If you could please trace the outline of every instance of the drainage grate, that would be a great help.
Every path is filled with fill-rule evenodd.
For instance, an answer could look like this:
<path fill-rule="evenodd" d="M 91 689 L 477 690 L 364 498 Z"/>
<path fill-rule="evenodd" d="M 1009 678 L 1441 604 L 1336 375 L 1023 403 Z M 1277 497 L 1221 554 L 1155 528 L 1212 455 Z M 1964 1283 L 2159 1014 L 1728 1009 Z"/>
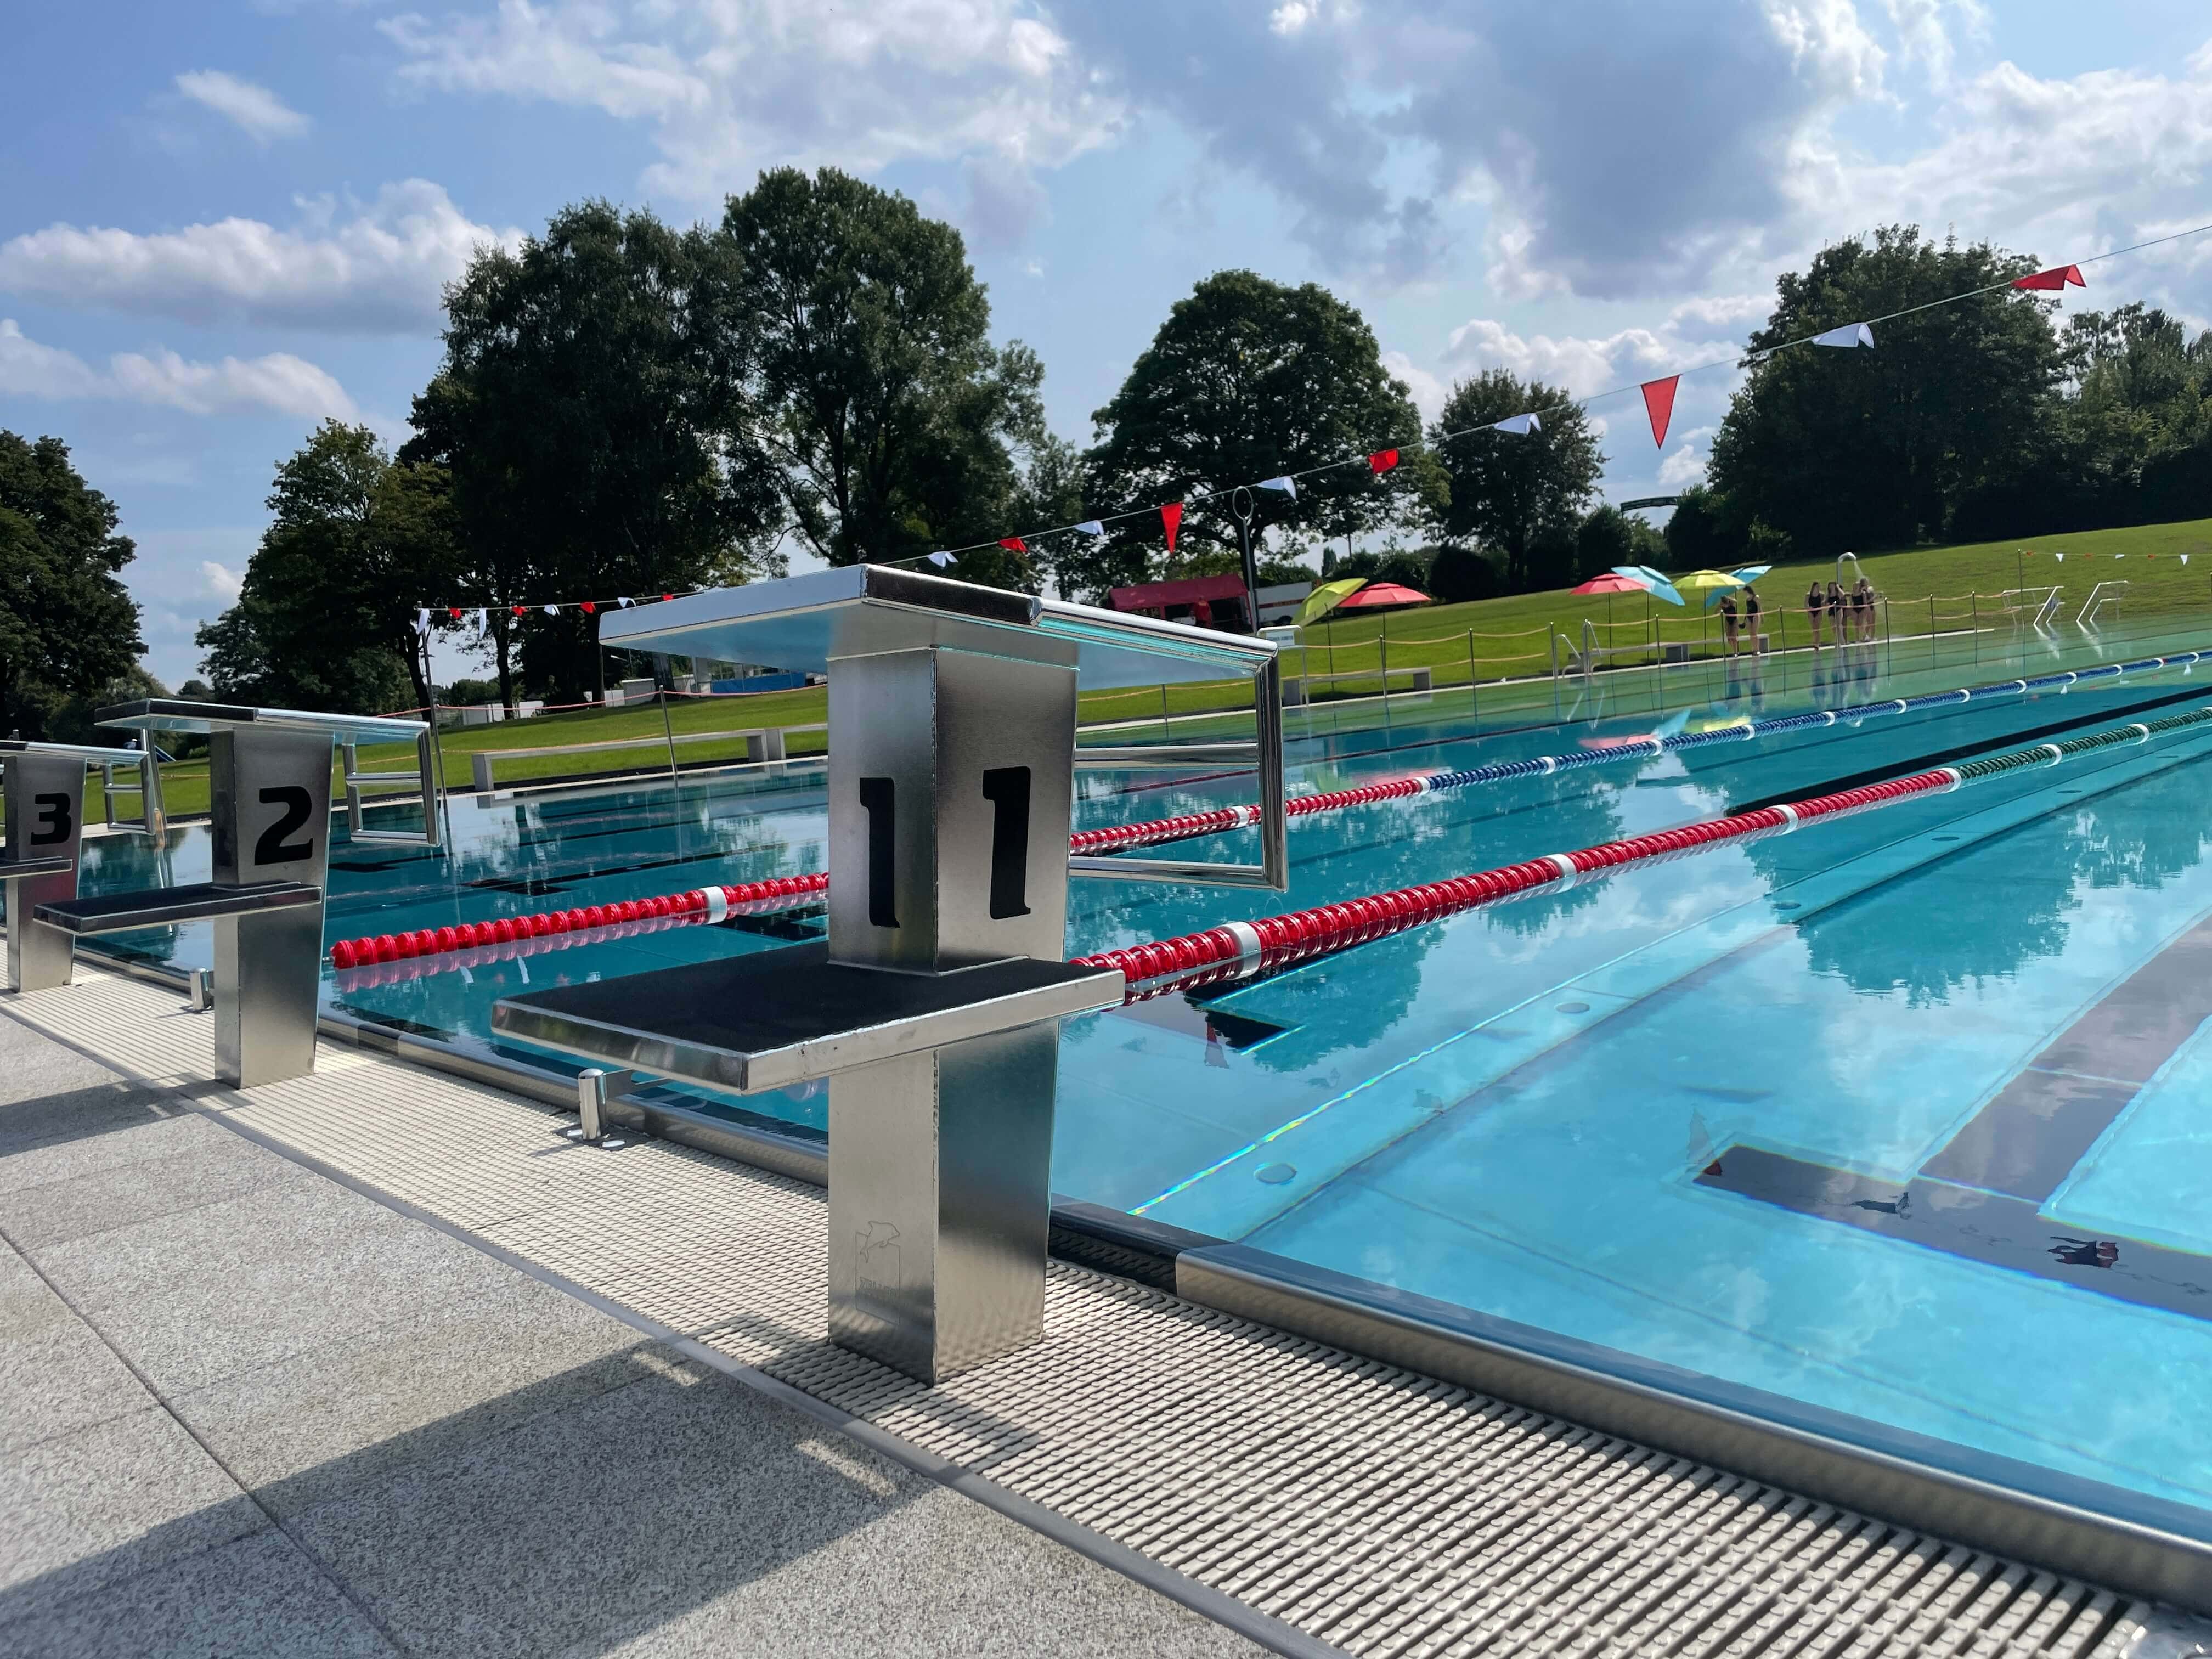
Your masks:
<path fill-rule="evenodd" d="M 826 1341 L 823 1194 L 817 1188 L 657 1141 L 605 1152 L 562 1139 L 561 1115 L 489 1089 L 326 1043 L 316 1076 L 243 1093 L 212 1087 L 211 1022 L 176 1014 L 173 994 L 81 967 L 76 987 L 9 999 L 7 1013 L 142 1077 L 194 1084 L 198 1104 L 826 1402 L 1318 1639 L 1361 1656 L 1450 1655 L 1970 1656 L 1974 1659 L 2107 1659 L 2192 1650 L 2146 1605 L 1178 1300 L 1163 1290 L 1055 1261 L 1049 1272 L 1046 1342 L 932 1389 Z"/>

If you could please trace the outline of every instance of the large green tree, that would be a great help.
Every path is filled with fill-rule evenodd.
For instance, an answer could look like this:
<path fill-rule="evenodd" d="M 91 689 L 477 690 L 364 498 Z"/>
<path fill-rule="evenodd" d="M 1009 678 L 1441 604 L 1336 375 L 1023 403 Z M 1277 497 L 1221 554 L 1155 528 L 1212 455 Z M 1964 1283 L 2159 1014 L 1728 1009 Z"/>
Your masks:
<path fill-rule="evenodd" d="M 1605 460 L 1584 413 L 1565 390 L 1501 369 L 1487 370 L 1455 384 L 1431 432 L 1431 444 L 1449 477 L 1449 495 L 1435 515 L 1437 530 L 1448 539 L 1478 541 L 1496 550 L 1503 563 L 1508 592 L 1528 591 L 1536 579 L 1531 556 L 1540 542 L 1548 549 L 1568 542 L 1592 498 Z M 1538 429 L 1524 434 L 1491 430 L 1494 423 L 1530 412 L 1539 414 Z M 1547 580 L 1562 574 L 1558 568 L 1547 568 Z"/>
<path fill-rule="evenodd" d="M 52 436 L 29 441 L 12 432 L 0 431 L 0 735 L 19 730 L 31 738 L 42 737 L 50 713 L 73 696 L 82 696 L 130 672 L 144 646 L 139 635 L 139 612 L 117 574 L 135 556 L 132 540 L 116 532 L 119 515 L 110 499 L 88 485 L 72 465 L 66 445 Z"/>
<path fill-rule="evenodd" d="M 828 167 L 812 175 L 783 167 L 764 173 L 750 192 L 730 198 L 713 244 L 726 255 L 726 282 L 706 308 L 722 341 L 741 345 L 749 362 L 737 432 L 742 447 L 766 454 L 786 521 L 811 552 L 833 565 L 896 559 L 1009 533 L 1024 491 L 1022 458 L 1044 447 L 1039 360 L 1018 342 L 995 347 L 989 337 L 989 302 L 954 228 L 923 216 L 910 200 Z M 962 561 L 963 576 L 1036 584 L 1026 566 L 988 556 Z"/>
<path fill-rule="evenodd" d="M 416 435 L 401 454 L 449 468 L 464 559 L 448 601 L 492 607 L 501 697 L 514 699 L 516 645 L 532 686 L 567 701 L 599 685 L 596 617 L 574 610 L 515 618 L 504 608 L 518 601 L 597 601 L 705 584 L 740 581 L 781 565 L 771 553 L 775 496 L 740 410 L 751 358 L 749 336 L 724 327 L 724 298 L 739 282 L 727 242 L 701 231 L 676 232 L 647 211 L 625 213 L 596 200 L 564 209 L 518 251 L 483 248 L 447 294 L 446 361 L 413 410 Z"/>
<path fill-rule="evenodd" d="M 1769 321 L 1751 337 L 1748 372 L 1714 441 L 1709 477 L 1747 523 L 1761 522 L 1787 534 L 1802 553 L 1908 545 L 1946 533 L 1954 508 L 1970 490 L 2015 475 L 2023 459 L 2045 451 L 2062 361 L 2044 301 L 2005 285 L 2035 263 L 1987 244 L 1933 243 L 1913 227 L 1895 226 L 1823 249 L 1806 271 L 1784 273 Z M 1844 325 L 1876 319 L 1875 349 L 1777 348 Z M 1930 304 L 1964 293 L 1973 296 L 1949 304 Z"/>
<path fill-rule="evenodd" d="M 1421 425 L 1407 386 L 1385 369 L 1375 336 L 1358 310 L 1314 283 L 1290 287 L 1239 269 L 1209 276 L 1176 305 L 1111 401 L 1094 414 L 1096 443 L 1085 459 L 1090 517 L 1190 499 L 1173 558 L 1168 556 L 1160 520 L 1147 512 L 1116 526 L 1103 538 L 1064 538 L 1053 552 L 1061 587 L 1094 596 L 1117 584 L 1237 568 L 1238 537 L 1231 491 L 1261 479 L 1328 466 L 1297 480 L 1297 495 L 1254 490 L 1255 526 L 1277 553 L 1293 554 L 1319 542 L 1367 534 L 1407 518 L 1419 502 L 1443 503 L 1442 472 L 1418 446 Z M 1362 458 L 1388 448 L 1402 451 L 1400 465 L 1376 474 Z"/>
<path fill-rule="evenodd" d="M 237 604 L 198 634 L 206 670 L 219 696 L 259 703 L 368 714 L 426 703 L 428 694 L 416 647 L 416 609 L 451 586 L 457 549 L 447 475 L 434 464 L 392 463 L 369 428 L 325 422 L 297 452 L 279 465 L 267 503 L 272 520 L 248 563 Z"/>

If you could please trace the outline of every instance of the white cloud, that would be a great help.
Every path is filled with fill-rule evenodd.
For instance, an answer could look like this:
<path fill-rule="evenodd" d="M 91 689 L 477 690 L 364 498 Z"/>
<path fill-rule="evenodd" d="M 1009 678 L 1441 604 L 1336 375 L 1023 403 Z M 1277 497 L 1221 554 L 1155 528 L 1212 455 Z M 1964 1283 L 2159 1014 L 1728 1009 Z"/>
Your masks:
<path fill-rule="evenodd" d="M 236 599 L 242 589 L 242 573 L 234 571 L 216 560 L 202 561 L 199 568 L 206 592 L 210 596 L 227 601 Z"/>
<path fill-rule="evenodd" d="M 358 418 L 359 412 L 339 383 L 323 369 L 287 352 L 247 359 L 228 356 L 214 362 L 187 360 L 171 349 L 112 354 L 102 370 L 70 352 L 28 339 L 13 319 L 0 319 L 0 392 L 56 400 L 111 399 L 135 402 L 199 415 L 264 410 L 307 417 Z"/>
<path fill-rule="evenodd" d="M 302 137 L 310 128 L 309 118 L 289 107 L 270 89 L 220 70 L 196 70 L 178 74 L 174 83 L 181 94 L 228 119 L 264 146 L 273 139 Z"/>
<path fill-rule="evenodd" d="M 1435 420 L 1449 395 L 1449 387 L 1441 377 L 1416 363 L 1406 352 L 1392 350 L 1383 352 L 1382 361 L 1387 374 L 1406 384 L 1423 421 Z"/>
<path fill-rule="evenodd" d="M 1656 475 L 1659 484 L 1665 490 L 1676 491 L 1704 481 L 1708 463 L 1707 449 L 1714 429 L 1707 427 L 1700 427 L 1681 434 L 1676 448 L 1664 457 Z"/>
<path fill-rule="evenodd" d="M 516 244 L 520 231 L 498 232 L 465 218 L 441 186 L 419 179 L 384 186 L 374 201 L 340 222 L 331 202 L 302 202 L 301 225 L 283 231 L 255 219 L 233 218 L 153 234 L 58 223 L 0 243 L 0 289 L 62 307 L 102 309 L 194 322 L 234 320 L 312 327 L 343 332 L 434 332 L 441 325 L 441 288 L 461 273 L 475 248 L 488 243 Z"/>
<path fill-rule="evenodd" d="M 866 172 L 907 160 L 985 160 L 1007 173 L 1057 165 L 1102 141 L 1118 122 L 1121 106 L 1073 62 L 1063 36 L 1018 0 L 884 0 L 872 6 L 827 7 L 811 0 L 729 0 L 697 9 L 673 9 L 660 0 L 501 0 L 489 15 L 395 17 L 379 26 L 407 57 L 401 80 L 421 88 L 547 100 L 651 125 L 663 159 L 645 174 L 647 189 L 697 201 L 746 187 L 763 166 L 830 162 Z"/>
<path fill-rule="evenodd" d="M 1449 336 L 1445 361 L 1462 369 L 1507 368 L 1520 376 L 1563 386 L 1574 397 L 1587 397 L 1709 362 L 1732 361 L 1737 348 L 1726 341 L 1686 339 L 1670 327 L 1661 332 L 1632 327 L 1606 337 L 1521 336 L 1495 319 L 1476 318 L 1455 328 Z"/>

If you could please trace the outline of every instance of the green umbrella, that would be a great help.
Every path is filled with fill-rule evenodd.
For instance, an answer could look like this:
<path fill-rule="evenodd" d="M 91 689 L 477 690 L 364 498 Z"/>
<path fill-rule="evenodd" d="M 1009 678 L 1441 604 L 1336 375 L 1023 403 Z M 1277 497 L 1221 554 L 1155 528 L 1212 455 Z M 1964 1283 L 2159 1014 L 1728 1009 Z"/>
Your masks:
<path fill-rule="evenodd" d="M 1367 579 L 1362 577 L 1339 580 L 1323 583 L 1315 587 L 1302 605 L 1297 617 L 1297 625 L 1303 626 L 1318 619 L 1364 585 Z"/>

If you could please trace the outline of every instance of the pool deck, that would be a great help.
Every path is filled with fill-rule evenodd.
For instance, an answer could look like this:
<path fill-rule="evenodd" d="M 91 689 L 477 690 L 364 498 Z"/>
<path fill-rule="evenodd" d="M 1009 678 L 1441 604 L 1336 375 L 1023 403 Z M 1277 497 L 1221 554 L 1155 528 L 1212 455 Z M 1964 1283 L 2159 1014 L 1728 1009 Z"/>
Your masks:
<path fill-rule="evenodd" d="M 819 1190 L 659 1141 L 586 1148 L 549 1108 L 326 1042 L 316 1076 L 240 1094 L 213 1082 L 210 1024 L 162 988 L 81 966 L 71 988 L 0 999 L 0 1376 L 13 1407 L 0 1434 L 0 1650 L 31 1653 L 871 1654 L 1624 1652 L 2181 1656 L 2183 1626 L 2144 1604 L 1182 1302 L 1164 1291 L 1055 1261 L 1043 1345 L 930 1390 L 825 1342 Z"/>

